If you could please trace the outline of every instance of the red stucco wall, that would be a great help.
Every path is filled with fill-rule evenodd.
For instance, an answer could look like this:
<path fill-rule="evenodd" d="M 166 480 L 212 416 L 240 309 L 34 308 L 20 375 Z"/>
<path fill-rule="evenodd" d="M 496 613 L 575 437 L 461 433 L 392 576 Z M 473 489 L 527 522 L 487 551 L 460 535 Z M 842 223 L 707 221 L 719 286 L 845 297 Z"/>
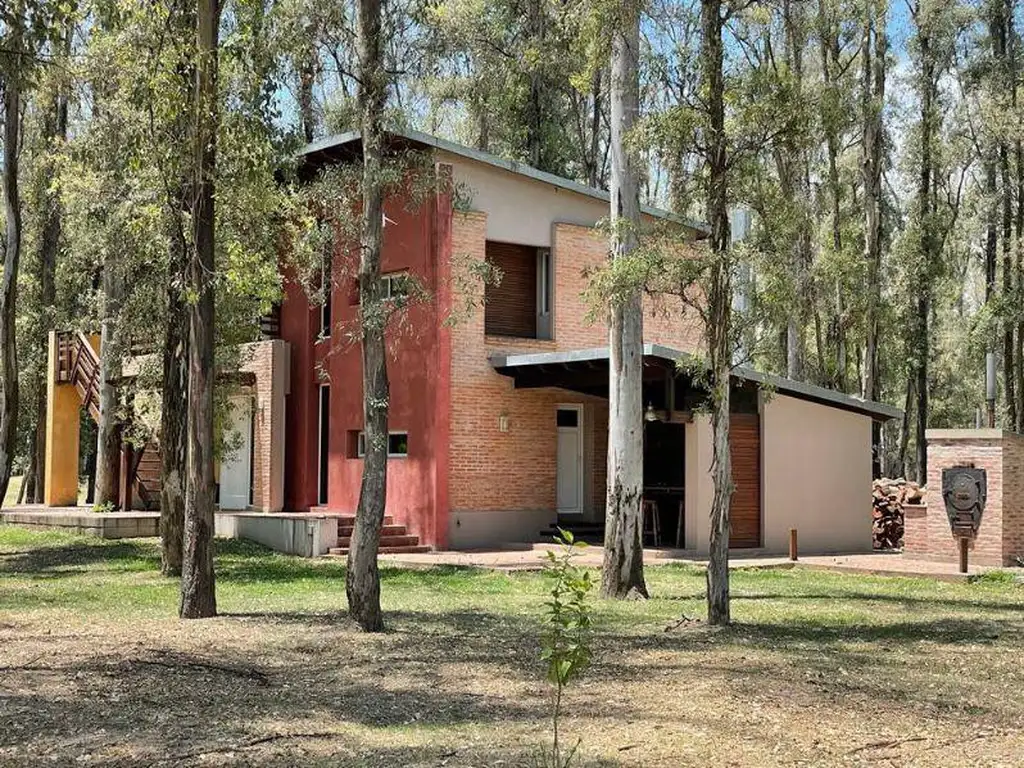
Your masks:
<path fill-rule="evenodd" d="M 387 512 L 427 544 L 443 547 L 447 526 L 447 497 L 448 387 L 449 332 L 441 326 L 451 300 L 447 277 L 438 270 L 448 270 L 450 242 L 450 200 L 430 198 L 413 210 L 398 198 L 386 202 L 382 267 L 384 272 L 406 271 L 417 278 L 426 295 L 392 320 L 389 330 L 388 370 L 390 385 L 389 430 L 408 432 L 409 457 L 389 459 Z M 362 373 L 360 347 L 353 337 L 357 312 L 353 287 L 357 253 L 341 250 L 335 255 L 332 300 L 332 337 L 314 345 L 319 323 L 319 308 L 311 308 L 303 290 L 293 280 L 289 282 L 281 314 L 281 335 L 292 344 L 292 392 L 288 399 L 286 505 L 291 510 L 305 510 L 317 504 L 318 369 L 324 371 L 331 390 L 327 509 L 354 514 L 358 500 L 363 460 L 350 455 L 350 433 L 362 429 Z M 441 520 L 434 512 L 442 509 Z"/>

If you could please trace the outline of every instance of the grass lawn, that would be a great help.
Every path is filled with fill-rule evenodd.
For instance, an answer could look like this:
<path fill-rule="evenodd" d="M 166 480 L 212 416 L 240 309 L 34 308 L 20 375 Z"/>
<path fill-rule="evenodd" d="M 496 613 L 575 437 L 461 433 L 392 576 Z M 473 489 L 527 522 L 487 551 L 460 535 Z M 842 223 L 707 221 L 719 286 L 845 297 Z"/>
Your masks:
<path fill-rule="evenodd" d="M 384 571 L 383 595 L 391 631 L 381 635 L 362 635 L 346 621 L 342 562 L 289 558 L 237 541 L 218 541 L 218 618 L 194 623 L 176 620 L 177 584 L 157 575 L 158 548 L 150 539 L 109 542 L 0 526 L 0 765 L 127 765 L 532 766 L 549 731 L 547 692 L 537 651 L 546 580 L 538 574 L 506 575 L 472 570 Z M 936 765 L 1009 766 L 1024 763 L 1024 586 L 997 574 L 969 585 L 796 570 L 739 572 L 732 579 L 735 626 L 719 631 L 680 618 L 703 616 L 703 573 L 695 569 L 663 566 L 647 570 L 654 598 L 646 603 L 596 603 L 595 664 L 568 693 L 563 733 L 581 741 L 582 766 Z"/>

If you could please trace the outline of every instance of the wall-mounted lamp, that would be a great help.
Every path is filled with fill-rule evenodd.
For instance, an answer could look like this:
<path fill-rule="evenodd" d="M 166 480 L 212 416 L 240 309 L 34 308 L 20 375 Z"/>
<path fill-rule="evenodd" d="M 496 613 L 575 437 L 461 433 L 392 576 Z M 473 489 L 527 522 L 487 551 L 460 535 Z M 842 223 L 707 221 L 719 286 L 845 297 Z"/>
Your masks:
<path fill-rule="evenodd" d="M 655 422 L 659 420 L 659 418 L 651 402 L 649 402 L 645 411 L 644 416 L 644 420 L 647 422 Z"/>
<path fill-rule="evenodd" d="M 502 412 L 498 418 L 498 423 L 499 431 L 506 434 L 509 430 L 509 418 L 506 412 Z"/>

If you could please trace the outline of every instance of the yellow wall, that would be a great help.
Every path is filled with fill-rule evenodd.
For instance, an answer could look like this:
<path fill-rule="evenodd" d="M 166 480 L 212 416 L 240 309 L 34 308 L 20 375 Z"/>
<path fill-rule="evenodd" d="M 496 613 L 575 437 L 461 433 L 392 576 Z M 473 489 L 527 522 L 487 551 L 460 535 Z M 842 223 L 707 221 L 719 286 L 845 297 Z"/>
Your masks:
<path fill-rule="evenodd" d="M 44 503 L 48 506 L 75 506 L 78 499 L 79 420 L 80 397 L 74 387 L 68 384 L 57 384 L 55 380 L 56 362 L 56 334 L 51 332 L 49 338 L 47 385 L 48 406 L 47 411 Z"/>

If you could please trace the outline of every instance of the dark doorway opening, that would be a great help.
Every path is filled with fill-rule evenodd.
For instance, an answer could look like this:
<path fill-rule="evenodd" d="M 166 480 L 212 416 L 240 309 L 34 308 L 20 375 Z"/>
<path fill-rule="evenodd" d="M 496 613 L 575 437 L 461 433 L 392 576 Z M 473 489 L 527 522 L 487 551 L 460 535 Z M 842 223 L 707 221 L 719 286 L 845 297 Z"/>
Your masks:
<path fill-rule="evenodd" d="M 654 421 L 646 423 L 644 447 L 644 499 L 656 503 L 661 545 L 683 547 L 684 517 L 685 451 L 685 424 Z"/>

